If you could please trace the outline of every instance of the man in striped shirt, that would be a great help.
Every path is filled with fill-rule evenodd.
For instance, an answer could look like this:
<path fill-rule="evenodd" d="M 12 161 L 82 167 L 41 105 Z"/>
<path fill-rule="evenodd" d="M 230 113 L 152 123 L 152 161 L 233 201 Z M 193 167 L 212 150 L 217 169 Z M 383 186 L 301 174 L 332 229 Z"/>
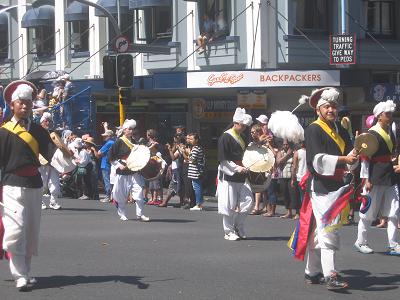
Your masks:
<path fill-rule="evenodd" d="M 203 148 L 199 143 L 199 135 L 196 133 L 189 133 L 188 136 L 188 141 L 191 147 L 189 157 L 188 174 L 188 178 L 191 179 L 196 201 L 196 205 L 189 209 L 193 211 L 198 211 L 202 210 L 203 196 L 202 194 L 203 190 L 202 181 L 202 177 L 205 171 L 205 158 Z"/>

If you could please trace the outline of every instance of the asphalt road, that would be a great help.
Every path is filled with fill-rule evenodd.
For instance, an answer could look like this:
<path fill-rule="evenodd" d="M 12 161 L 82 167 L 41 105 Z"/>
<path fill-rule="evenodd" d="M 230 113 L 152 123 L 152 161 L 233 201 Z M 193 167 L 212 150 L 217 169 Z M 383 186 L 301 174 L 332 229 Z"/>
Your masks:
<path fill-rule="evenodd" d="M 304 283 L 304 262 L 298 262 L 292 258 L 286 244 L 296 221 L 250 215 L 247 220 L 248 240 L 232 242 L 223 239 L 222 221 L 216 210 L 216 203 L 207 202 L 205 211 L 195 212 L 170 207 L 166 208 L 146 207 L 146 214 L 152 218 L 152 222 L 144 223 L 133 220 L 123 222 L 119 220 L 112 205 L 90 200 L 84 201 L 63 198 L 61 211 L 47 210 L 43 212 L 39 257 L 34 257 L 32 265 L 33 274 L 38 280 L 37 286 L 31 291 L 23 293 L 17 291 L 11 278 L 6 260 L 0 262 L 0 299 L 69 299 L 228 299 L 399 299 L 399 257 L 386 256 L 386 230 L 372 228 L 370 238 L 370 245 L 376 250 L 376 254 L 362 255 L 354 251 L 352 246 L 356 235 L 356 226 L 347 226 L 342 229 L 342 248 L 337 257 L 337 267 L 350 283 L 351 288 L 343 293 L 332 292 L 321 286 L 311 286 Z M 129 207 L 129 216 L 134 218 L 134 205 Z"/>

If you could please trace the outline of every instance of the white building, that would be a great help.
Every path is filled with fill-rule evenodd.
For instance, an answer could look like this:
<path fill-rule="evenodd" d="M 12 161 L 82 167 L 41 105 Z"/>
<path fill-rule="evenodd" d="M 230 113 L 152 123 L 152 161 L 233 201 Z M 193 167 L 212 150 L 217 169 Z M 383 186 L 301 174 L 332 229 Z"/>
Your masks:
<path fill-rule="evenodd" d="M 253 115 L 281 109 L 293 109 L 301 94 L 309 94 L 316 86 L 331 85 L 340 87 L 343 92 L 343 102 L 352 109 L 356 128 L 370 111 L 374 100 L 400 96 L 400 42 L 399 1 L 359 0 L 181 0 L 120 0 L 121 32 L 132 42 L 131 50 L 134 57 L 134 93 L 136 101 L 126 108 L 128 116 L 138 119 L 143 128 L 156 127 L 162 132 L 175 125 L 181 124 L 200 132 L 209 149 L 215 149 L 216 139 L 231 117 L 233 110 L 238 104 L 247 106 Z M 91 85 L 96 98 L 97 122 L 118 120 L 118 109 L 115 90 L 105 90 L 102 85 L 103 70 L 102 63 L 104 55 L 115 55 L 115 33 L 110 22 L 101 11 L 73 0 L 0 0 L 0 5 L 16 7 L 0 14 L 0 80 L 4 83 L 9 80 L 39 75 L 36 71 L 63 70 L 71 73 L 73 80 L 80 86 Z M 335 35 L 344 32 L 355 35 L 357 64 L 344 67 L 329 64 L 329 35 Z M 197 52 L 196 39 L 207 26 L 212 28 L 212 39 L 202 54 Z M 91 0 L 105 8 L 117 18 L 117 0 Z M 302 121 L 306 123 L 314 117 L 309 107 L 303 107 L 298 111 Z M 346 3 L 343 11 L 341 3 Z"/>

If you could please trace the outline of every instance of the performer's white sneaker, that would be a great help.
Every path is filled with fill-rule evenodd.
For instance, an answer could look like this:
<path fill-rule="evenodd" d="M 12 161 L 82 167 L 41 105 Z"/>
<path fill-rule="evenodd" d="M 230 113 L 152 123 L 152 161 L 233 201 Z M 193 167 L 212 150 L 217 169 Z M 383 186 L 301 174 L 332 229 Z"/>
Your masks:
<path fill-rule="evenodd" d="M 374 253 L 374 250 L 370 248 L 367 244 L 360 244 L 356 242 L 354 245 L 354 246 L 357 250 L 358 251 L 361 253 L 365 254 L 369 254 Z"/>
<path fill-rule="evenodd" d="M 232 241 L 236 241 L 240 239 L 240 237 L 235 233 L 231 232 L 227 234 L 225 234 L 224 239 L 227 240 Z"/>
<path fill-rule="evenodd" d="M 47 208 L 46 204 L 42 201 L 41 209 L 43 210 L 47 209 Z"/>
<path fill-rule="evenodd" d="M 128 221 L 128 219 L 125 215 L 121 215 L 120 218 L 120 220 L 124 221 Z"/>
<path fill-rule="evenodd" d="M 144 215 L 140 215 L 142 216 L 137 216 L 137 219 L 142 222 L 150 222 L 150 218 Z"/>
<path fill-rule="evenodd" d="M 200 206 L 197 205 L 191 208 L 190 207 L 190 211 L 201 211 L 204 209 Z"/>
<path fill-rule="evenodd" d="M 22 277 L 16 280 L 16 288 L 20 291 L 27 291 L 28 289 L 28 280 L 26 278 Z"/>
<path fill-rule="evenodd" d="M 57 203 L 50 203 L 49 206 L 49 208 L 56 210 L 57 210 L 61 209 L 61 206 Z"/>
<path fill-rule="evenodd" d="M 36 278 L 32 277 L 29 277 L 28 280 L 28 284 L 33 285 L 35 285 L 37 282 Z"/>

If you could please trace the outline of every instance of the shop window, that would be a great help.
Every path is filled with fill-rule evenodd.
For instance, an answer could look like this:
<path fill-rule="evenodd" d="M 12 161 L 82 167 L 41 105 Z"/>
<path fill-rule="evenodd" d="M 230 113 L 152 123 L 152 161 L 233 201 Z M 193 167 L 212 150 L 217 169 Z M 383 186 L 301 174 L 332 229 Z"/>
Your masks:
<path fill-rule="evenodd" d="M 135 10 L 136 15 L 137 33 L 136 38 L 140 41 L 146 41 L 147 44 L 166 44 L 172 40 L 172 12 L 171 7 L 167 6 L 157 6 L 153 7 L 144 7 L 143 9 L 139 9 Z"/>
<path fill-rule="evenodd" d="M 72 21 L 74 22 L 69 22 L 69 30 L 70 34 L 69 37 L 71 45 L 71 49 L 73 53 L 88 52 L 89 50 L 89 22 L 87 21 Z"/>
<path fill-rule="evenodd" d="M 231 7 L 231 1 L 225 0 L 206 0 L 198 2 L 199 8 L 199 23 L 200 33 L 203 35 L 207 35 L 213 40 L 224 38 L 229 35 L 230 29 L 229 27 L 231 22 L 230 23 L 231 13 L 230 15 Z"/>
<path fill-rule="evenodd" d="M 4 26 L 1 26 L 0 29 L 0 60 L 3 60 L 8 59 L 8 27 Z"/>
<path fill-rule="evenodd" d="M 367 21 L 366 19 L 367 28 L 368 32 L 376 37 L 385 38 L 393 38 L 395 35 L 395 1 L 368 1 L 366 4 L 367 8 L 366 15 Z"/>
<path fill-rule="evenodd" d="M 39 27 L 30 27 L 28 32 L 29 36 L 29 48 L 31 54 L 36 54 L 37 58 L 49 58 L 54 55 L 55 49 L 55 41 L 54 37 L 55 35 L 53 26 L 41 26 Z"/>
<path fill-rule="evenodd" d="M 130 41 L 132 41 L 134 36 L 134 19 L 133 14 L 128 14 L 124 13 L 122 14 L 121 15 L 121 31 L 122 35 L 128 37 Z M 109 50 L 113 49 L 114 45 L 114 40 L 113 40 L 116 36 L 116 34 L 113 27 L 111 22 L 109 21 L 108 20 L 109 38 Z M 115 14 L 115 18 L 118 22 L 118 18 Z"/>
<path fill-rule="evenodd" d="M 296 0 L 296 24 L 302 31 L 309 32 L 317 32 L 325 33 L 329 30 L 328 26 L 330 17 L 328 13 L 328 1 L 324 0 Z"/>

